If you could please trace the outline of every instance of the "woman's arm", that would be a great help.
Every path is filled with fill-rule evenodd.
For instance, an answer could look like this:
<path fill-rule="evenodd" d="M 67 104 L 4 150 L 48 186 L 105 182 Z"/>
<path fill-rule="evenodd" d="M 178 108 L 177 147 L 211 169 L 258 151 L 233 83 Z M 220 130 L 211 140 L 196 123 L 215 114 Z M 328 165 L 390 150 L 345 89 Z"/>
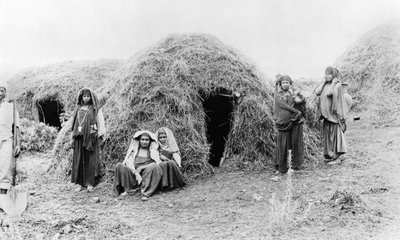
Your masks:
<path fill-rule="evenodd" d="M 100 108 L 97 115 L 97 119 L 98 127 L 97 125 L 98 131 L 98 136 L 101 137 L 105 134 L 106 130 L 104 118 L 103 114 L 101 109 Z"/>
<path fill-rule="evenodd" d="M 179 153 L 180 152 L 177 152 L 173 153 L 173 158 L 179 167 L 181 167 L 181 157 Z"/>
<path fill-rule="evenodd" d="M 333 79 L 330 85 L 327 90 L 326 94 L 327 95 L 325 96 L 332 97 L 335 90 L 335 87 L 339 81 L 336 77 L 335 79 Z"/>
<path fill-rule="evenodd" d="M 275 102 L 278 107 L 282 109 L 284 109 L 293 113 L 299 113 L 300 111 L 292 107 L 288 104 L 284 102 L 281 98 L 282 97 L 276 96 L 275 98 Z"/>
<path fill-rule="evenodd" d="M 318 96 L 320 96 L 325 86 L 326 82 L 325 80 L 322 82 L 315 88 L 314 93 Z"/>

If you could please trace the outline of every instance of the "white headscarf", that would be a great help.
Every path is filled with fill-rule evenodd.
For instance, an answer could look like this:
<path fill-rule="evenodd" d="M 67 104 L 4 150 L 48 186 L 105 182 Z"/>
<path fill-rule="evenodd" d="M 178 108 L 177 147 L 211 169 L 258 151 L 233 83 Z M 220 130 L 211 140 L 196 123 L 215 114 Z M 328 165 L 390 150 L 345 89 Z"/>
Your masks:
<path fill-rule="evenodd" d="M 161 162 L 160 158 L 159 157 L 158 146 L 156 136 L 151 132 L 146 130 L 142 130 L 135 133 L 132 139 L 126 155 L 124 159 L 123 164 L 124 164 L 133 169 L 135 169 L 134 164 L 134 160 L 136 156 L 138 153 L 140 136 L 145 133 L 149 135 L 150 137 L 150 147 L 149 145 L 150 153 L 150 158 L 157 162 L 157 163 Z"/>
<path fill-rule="evenodd" d="M 172 132 L 169 128 L 165 127 L 162 127 L 158 129 L 156 133 L 157 139 L 157 141 L 161 149 L 174 153 L 177 152 L 179 152 L 179 149 L 174 136 Z M 159 136 L 160 132 L 165 132 L 167 137 L 166 141 L 163 145 L 161 142 L 160 143 L 158 138 Z"/>
<path fill-rule="evenodd" d="M 157 141 L 161 149 L 171 152 L 172 154 L 173 159 L 175 160 L 179 167 L 181 167 L 181 158 L 180 154 L 179 149 L 174 136 L 172 132 L 169 128 L 165 127 L 161 127 L 161 128 L 157 130 L 156 134 L 157 138 Z M 161 144 L 158 139 L 160 132 L 165 132 L 167 137 L 165 144 Z"/>

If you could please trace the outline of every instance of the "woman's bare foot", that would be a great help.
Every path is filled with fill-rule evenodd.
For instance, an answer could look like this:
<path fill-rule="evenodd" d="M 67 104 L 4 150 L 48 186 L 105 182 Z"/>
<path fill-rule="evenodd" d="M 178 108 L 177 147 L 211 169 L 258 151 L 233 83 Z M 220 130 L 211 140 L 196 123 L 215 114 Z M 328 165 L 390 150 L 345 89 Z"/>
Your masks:
<path fill-rule="evenodd" d="M 92 191 L 94 187 L 92 185 L 88 185 L 87 188 L 88 191 Z"/>
<path fill-rule="evenodd" d="M 146 201 L 150 198 L 144 195 L 141 199 L 142 201 Z"/>
<path fill-rule="evenodd" d="M 121 196 L 127 196 L 128 194 L 128 192 L 124 191 L 124 192 L 119 195 Z"/>

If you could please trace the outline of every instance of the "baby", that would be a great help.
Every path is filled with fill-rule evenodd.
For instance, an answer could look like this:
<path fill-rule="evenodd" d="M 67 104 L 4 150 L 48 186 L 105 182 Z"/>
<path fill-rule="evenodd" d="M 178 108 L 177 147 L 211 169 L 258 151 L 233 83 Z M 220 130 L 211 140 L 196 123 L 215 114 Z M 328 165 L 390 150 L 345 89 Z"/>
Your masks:
<path fill-rule="evenodd" d="M 306 112 L 306 103 L 305 98 L 301 92 L 300 90 L 295 90 L 293 93 L 293 107 L 301 112 L 301 115 L 297 115 L 293 116 L 292 121 L 297 124 L 303 123 Z"/>

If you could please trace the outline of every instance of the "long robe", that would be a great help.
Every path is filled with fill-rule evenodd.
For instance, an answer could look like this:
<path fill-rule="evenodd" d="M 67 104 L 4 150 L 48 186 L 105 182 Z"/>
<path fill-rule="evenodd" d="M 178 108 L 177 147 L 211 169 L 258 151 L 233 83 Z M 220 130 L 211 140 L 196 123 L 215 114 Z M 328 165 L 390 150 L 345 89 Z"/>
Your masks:
<path fill-rule="evenodd" d="M 156 135 L 157 142 L 159 146 L 158 151 L 160 152 L 160 156 L 164 156 L 164 157 L 169 160 L 165 160 L 160 163 L 160 166 L 163 170 L 162 188 L 175 188 L 184 187 L 186 184 L 179 168 L 181 165 L 181 158 L 179 149 L 174 135 L 170 129 L 166 127 L 162 127 L 157 130 Z M 166 139 L 164 143 L 159 142 L 159 137 L 160 133 L 165 133 Z"/>
<path fill-rule="evenodd" d="M 347 146 L 344 134 L 344 126 L 347 113 L 348 109 L 347 110 L 345 95 L 341 83 L 337 83 L 332 89 L 331 82 L 326 83 L 319 96 L 319 105 L 320 116 L 323 120 L 322 136 L 323 140 L 323 152 L 324 158 L 329 159 L 334 159 L 343 154 L 347 153 Z"/>
<path fill-rule="evenodd" d="M 71 182 L 84 186 L 94 186 L 96 183 L 96 179 L 101 176 L 101 168 L 99 152 L 99 143 L 98 138 L 105 133 L 104 119 L 100 108 L 96 115 L 93 106 L 86 110 L 80 107 L 77 111 L 72 128 L 74 141 L 73 150 L 74 148 L 71 177 Z"/>
<path fill-rule="evenodd" d="M 170 160 L 163 161 L 159 164 L 161 168 L 163 171 L 163 175 L 161 183 L 163 188 L 171 188 L 169 189 L 184 187 L 186 184 L 184 180 L 181 172 L 177 164 L 173 158 L 173 153 L 166 150 L 160 149 L 159 150 L 161 155 L 165 156 L 165 157 Z"/>
<path fill-rule="evenodd" d="M 114 192 L 118 195 L 125 191 L 128 192 L 140 186 L 142 194 L 148 197 L 152 195 L 159 188 L 160 182 L 162 178 L 163 172 L 160 166 L 153 160 L 149 157 L 142 157 L 136 156 L 134 160 L 134 164 L 136 169 L 140 167 L 141 169 L 139 173 L 142 177 L 142 181 L 140 185 L 137 183 L 136 177 L 131 168 L 123 163 L 118 163 L 115 168 L 114 184 L 113 186 Z"/>
<path fill-rule="evenodd" d="M 0 104 L 0 189 L 9 189 L 12 183 L 13 169 L 15 161 L 13 154 L 14 153 L 13 144 L 13 139 L 14 135 L 13 130 L 14 119 L 13 108 L 13 104 L 3 100 Z M 17 110 L 15 113 L 15 124 L 19 129 L 19 115 Z"/>
<path fill-rule="evenodd" d="M 292 117 L 300 110 L 292 107 L 293 101 L 292 95 L 288 92 L 281 91 L 276 93 L 275 99 L 275 103 L 274 118 L 276 125 L 278 131 L 277 132 L 275 154 L 275 168 L 282 173 L 286 172 L 290 166 L 288 162 L 288 154 L 290 149 L 292 152 L 292 156 L 291 160 L 292 168 L 297 168 L 301 166 L 304 160 L 304 153 L 303 130 L 302 122 L 296 121 L 292 121 Z"/>

